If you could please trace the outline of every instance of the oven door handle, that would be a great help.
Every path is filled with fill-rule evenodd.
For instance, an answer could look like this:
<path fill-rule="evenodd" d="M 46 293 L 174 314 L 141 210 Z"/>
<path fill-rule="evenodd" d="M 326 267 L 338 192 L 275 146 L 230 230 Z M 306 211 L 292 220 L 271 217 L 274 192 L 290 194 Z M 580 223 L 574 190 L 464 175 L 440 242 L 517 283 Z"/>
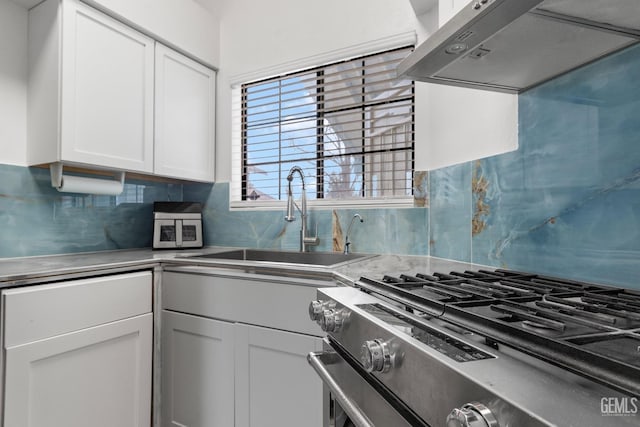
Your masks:
<path fill-rule="evenodd" d="M 353 400 L 343 391 L 335 379 L 331 375 L 321 360 L 322 356 L 333 356 L 334 354 L 330 352 L 313 352 L 308 354 L 307 359 L 309 363 L 314 369 L 331 392 L 334 397 L 344 411 L 356 427 L 376 427 L 369 419 Z"/>

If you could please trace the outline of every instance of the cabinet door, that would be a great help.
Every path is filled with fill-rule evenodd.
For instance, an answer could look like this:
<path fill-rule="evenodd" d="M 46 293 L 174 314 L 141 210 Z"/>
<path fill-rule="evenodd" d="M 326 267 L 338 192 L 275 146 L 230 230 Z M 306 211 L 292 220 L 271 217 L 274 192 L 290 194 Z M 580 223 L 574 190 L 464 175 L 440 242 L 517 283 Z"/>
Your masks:
<path fill-rule="evenodd" d="M 306 357 L 309 352 L 322 350 L 321 338 L 271 329 L 237 324 L 236 329 L 236 427 L 321 427 L 323 390 L 322 382 L 307 362 Z"/>
<path fill-rule="evenodd" d="M 5 382 L 4 427 L 28 426 L 33 427 L 110 427 L 117 426 L 146 427 L 150 426 L 151 400 L 151 362 L 153 318 L 151 313 L 144 315 L 12 347 L 6 349 Z"/>
<path fill-rule="evenodd" d="M 234 425 L 234 349 L 233 324 L 164 310 L 162 314 L 162 427 L 229 427 Z"/>
<path fill-rule="evenodd" d="M 61 133 L 61 160 L 135 171 L 151 172 L 153 165 L 153 113 L 154 41 L 138 32 L 77 1 L 63 2 Z"/>
<path fill-rule="evenodd" d="M 154 173 L 179 178 L 206 181 L 214 181 L 215 87 L 215 72 L 188 58 L 158 43 L 156 47 L 155 134 L 155 150 Z"/>

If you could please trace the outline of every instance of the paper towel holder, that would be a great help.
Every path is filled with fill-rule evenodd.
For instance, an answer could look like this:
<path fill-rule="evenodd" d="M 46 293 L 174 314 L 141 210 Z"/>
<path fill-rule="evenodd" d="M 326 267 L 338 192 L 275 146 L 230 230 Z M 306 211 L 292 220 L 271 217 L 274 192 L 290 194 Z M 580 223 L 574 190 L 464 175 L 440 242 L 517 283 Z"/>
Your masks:
<path fill-rule="evenodd" d="M 125 175 L 125 171 L 114 172 L 115 176 L 115 180 L 112 180 L 65 175 L 63 173 L 63 163 L 59 162 L 54 162 L 49 165 L 51 178 L 51 185 L 60 192 L 67 192 L 93 194 L 106 195 L 118 195 L 122 193 L 124 187 Z"/>

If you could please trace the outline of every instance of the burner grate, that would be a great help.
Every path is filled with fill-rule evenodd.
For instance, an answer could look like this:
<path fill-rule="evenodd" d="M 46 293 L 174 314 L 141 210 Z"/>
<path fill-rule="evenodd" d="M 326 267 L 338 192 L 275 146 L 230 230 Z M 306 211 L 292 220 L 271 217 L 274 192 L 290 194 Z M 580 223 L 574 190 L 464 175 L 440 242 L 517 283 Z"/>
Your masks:
<path fill-rule="evenodd" d="M 398 277 L 387 275 L 381 281 L 362 277 L 356 285 L 363 290 L 405 304 L 407 310 L 418 310 L 438 317 L 483 336 L 489 340 L 508 345 L 529 354 L 623 391 L 640 395 L 640 292 L 589 283 L 502 269 L 492 271 L 487 270 L 425 274 L 403 274 Z"/>

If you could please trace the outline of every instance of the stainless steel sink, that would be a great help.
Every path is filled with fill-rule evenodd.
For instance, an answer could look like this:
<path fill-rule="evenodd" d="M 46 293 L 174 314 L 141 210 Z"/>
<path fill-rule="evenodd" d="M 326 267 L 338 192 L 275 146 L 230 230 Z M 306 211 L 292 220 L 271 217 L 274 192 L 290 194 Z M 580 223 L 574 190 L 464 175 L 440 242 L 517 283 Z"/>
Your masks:
<path fill-rule="evenodd" d="M 304 264 L 326 266 L 332 266 L 346 262 L 364 258 L 372 255 L 356 254 L 346 254 L 335 252 L 304 252 L 282 251 L 251 249 L 238 249 L 216 253 L 190 256 L 189 258 L 206 259 L 220 259 L 246 261 L 261 261 L 283 263 Z"/>

